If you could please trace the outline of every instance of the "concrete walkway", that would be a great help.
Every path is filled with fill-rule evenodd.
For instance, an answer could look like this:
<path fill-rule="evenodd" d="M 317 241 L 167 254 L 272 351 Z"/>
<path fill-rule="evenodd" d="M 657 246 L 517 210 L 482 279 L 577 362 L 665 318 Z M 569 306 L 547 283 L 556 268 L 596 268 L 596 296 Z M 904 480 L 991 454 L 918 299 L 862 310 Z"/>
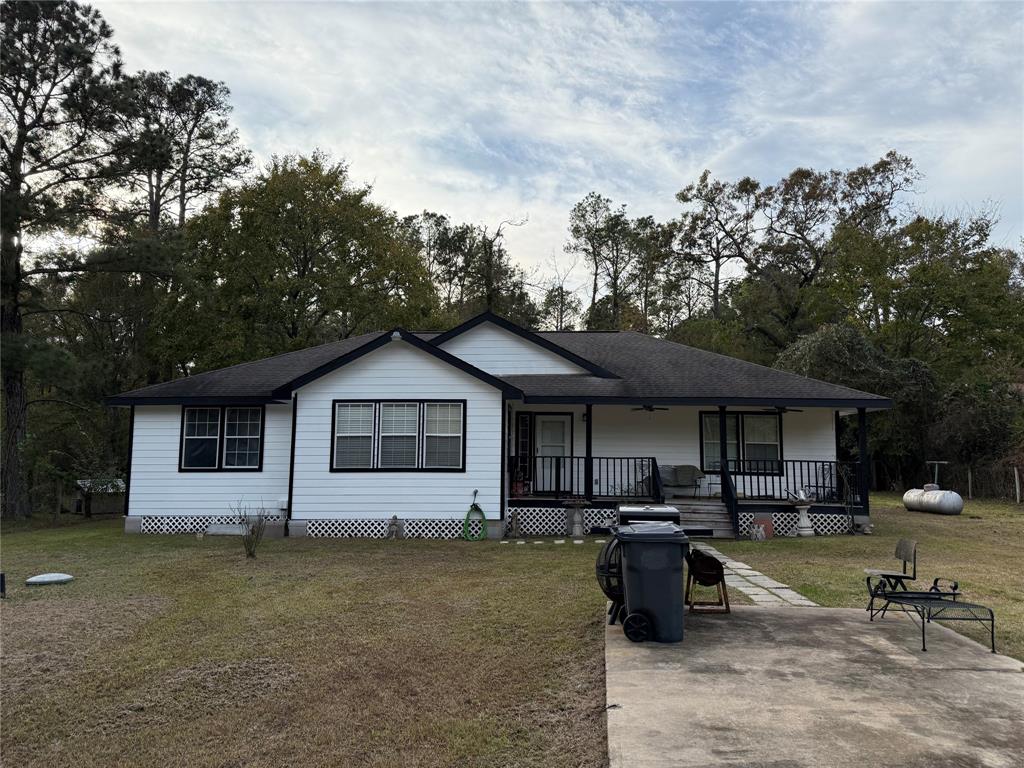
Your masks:
<path fill-rule="evenodd" d="M 1006 768 L 1024 766 L 1024 666 L 933 622 L 928 629 L 928 653 L 920 652 L 920 632 L 909 618 L 893 614 L 871 623 L 862 609 L 801 608 L 783 605 L 767 610 L 759 606 L 738 606 L 731 615 L 687 615 L 685 642 L 671 645 L 629 643 L 618 625 L 606 628 L 606 665 L 609 753 L 612 768 L 752 767 L 781 768 L 973 767 Z"/>
<path fill-rule="evenodd" d="M 811 607 L 818 605 L 794 590 L 741 562 L 736 561 L 720 552 L 712 546 L 703 542 L 693 542 L 691 546 L 713 556 L 724 564 L 726 585 L 731 589 L 736 589 L 750 598 L 755 604 L 770 607 L 789 605 Z"/>

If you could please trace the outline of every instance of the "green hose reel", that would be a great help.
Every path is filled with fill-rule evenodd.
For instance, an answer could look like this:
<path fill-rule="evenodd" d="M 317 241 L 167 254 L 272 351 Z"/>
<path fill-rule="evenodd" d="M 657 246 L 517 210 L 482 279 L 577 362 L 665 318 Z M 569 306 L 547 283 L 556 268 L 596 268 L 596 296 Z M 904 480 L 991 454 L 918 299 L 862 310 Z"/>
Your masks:
<path fill-rule="evenodd" d="M 464 519 L 463 526 L 463 538 L 468 541 L 479 541 L 485 539 L 487 535 L 486 517 L 484 512 L 480 506 L 476 501 L 478 490 L 474 490 L 473 495 L 473 500 Z M 481 526 L 480 531 L 477 535 L 471 532 L 471 520 L 481 520 Z"/>

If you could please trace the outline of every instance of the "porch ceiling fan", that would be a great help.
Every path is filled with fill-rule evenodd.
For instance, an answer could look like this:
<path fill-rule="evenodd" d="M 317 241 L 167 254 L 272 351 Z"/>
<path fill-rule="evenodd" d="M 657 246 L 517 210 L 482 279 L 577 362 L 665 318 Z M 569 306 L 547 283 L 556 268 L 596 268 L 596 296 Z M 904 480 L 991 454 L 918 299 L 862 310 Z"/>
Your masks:
<path fill-rule="evenodd" d="M 652 405 L 644 405 L 632 408 L 631 410 L 636 411 L 645 411 L 649 412 L 658 411 L 665 411 L 669 409 L 666 407 L 659 407 Z"/>

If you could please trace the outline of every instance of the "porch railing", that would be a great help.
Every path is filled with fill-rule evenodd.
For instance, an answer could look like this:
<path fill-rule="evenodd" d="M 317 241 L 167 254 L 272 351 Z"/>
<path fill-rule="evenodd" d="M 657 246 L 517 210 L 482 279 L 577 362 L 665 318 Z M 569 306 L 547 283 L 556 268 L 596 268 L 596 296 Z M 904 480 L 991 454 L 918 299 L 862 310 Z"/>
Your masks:
<path fill-rule="evenodd" d="M 572 496 L 596 498 L 656 501 L 661 499 L 660 482 L 656 459 L 652 457 L 590 457 L 589 462 L 586 457 L 545 456 L 524 455 L 509 457 L 509 472 L 512 497 L 564 498 Z"/>
<path fill-rule="evenodd" d="M 859 462 L 843 462 L 819 460 L 746 460 L 729 460 L 728 469 L 734 484 L 738 499 L 791 499 L 790 494 L 797 495 L 802 488 L 813 494 L 817 501 L 825 503 L 840 503 L 859 506 L 858 480 L 860 467 Z"/>

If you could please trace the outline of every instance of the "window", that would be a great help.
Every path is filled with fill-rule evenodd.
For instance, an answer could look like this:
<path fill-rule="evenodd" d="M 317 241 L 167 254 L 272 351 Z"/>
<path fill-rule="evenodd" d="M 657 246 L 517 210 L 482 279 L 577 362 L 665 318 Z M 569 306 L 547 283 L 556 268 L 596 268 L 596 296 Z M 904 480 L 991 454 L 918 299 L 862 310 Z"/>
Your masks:
<path fill-rule="evenodd" d="M 374 401 L 360 402 L 334 401 L 334 441 L 330 467 L 332 471 L 423 471 L 456 472 L 464 471 L 465 427 L 465 401 Z"/>
<path fill-rule="evenodd" d="M 715 413 L 704 413 L 702 418 L 704 470 L 716 472 L 720 470 L 721 463 L 719 414 Z M 727 414 L 726 418 L 727 440 L 727 455 L 730 460 L 737 460 L 739 456 L 739 414 Z"/>
<path fill-rule="evenodd" d="M 336 403 L 333 468 L 368 468 L 372 467 L 374 414 L 374 405 L 370 403 Z"/>
<path fill-rule="evenodd" d="M 769 473 L 776 474 L 781 471 L 782 448 L 781 437 L 781 415 L 776 413 L 728 413 L 726 417 L 727 439 L 727 455 L 736 471 L 749 474 Z M 719 413 L 701 413 L 703 460 L 703 470 L 710 472 L 720 472 L 719 423 Z"/>
<path fill-rule="evenodd" d="M 424 433 L 425 437 L 424 468 L 458 468 L 462 466 L 463 406 L 459 403 L 428 403 L 425 407 L 425 420 Z"/>
<path fill-rule="evenodd" d="M 220 408 L 184 408 L 184 417 L 180 469 L 216 469 L 218 465 L 218 455 L 220 416 Z"/>
<path fill-rule="evenodd" d="M 262 417 L 262 409 L 258 407 L 237 408 L 229 407 L 225 409 L 225 431 L 223 468 L 246 469 L 256 469 L 260 467 L 260 452 Z"/>
<path fill-rule="evenodd" d="M 780 448 L 779 429 L 779 417 L 775 414 L 754 415 L 748 414 L 743 416 L 743 443 L 744 471 L 758 473 L 773 473 L 779 471 Z"/>
<path fill-rule="evenodd" d="M 418 427 L 418 418 L 419 408 L 417 403 L 383 403 L 381 407 L 380 420 L 380 447 L 379 468 L 417 468 Z"/>

